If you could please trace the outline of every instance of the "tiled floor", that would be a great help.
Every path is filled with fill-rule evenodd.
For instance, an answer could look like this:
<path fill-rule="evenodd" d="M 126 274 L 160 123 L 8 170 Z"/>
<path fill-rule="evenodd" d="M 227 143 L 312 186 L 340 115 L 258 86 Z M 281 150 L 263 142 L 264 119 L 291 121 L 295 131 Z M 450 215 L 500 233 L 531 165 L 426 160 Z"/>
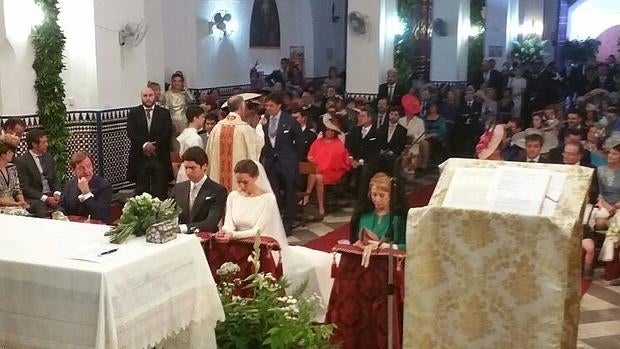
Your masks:
<path fill-rule="evenodd" d="M 620 287 L 613 287 L 607 286 L 605 281 L 598 277 L 588 292 L 582 299 L 579 332 L 578 349 L 620 349 Z M 352 211 L 353 203 L 349 201 L 348 205 L 333 213 L 326 216 L 323 222 L 308 223 L 304 226 L 296 228 L 293 235 L 289 239 L 290 244 L 303 244 L 318 237 L 322 236 L 349 222 Z M 413 181 L 407 186 L 410 189 L 437 181 L 437 174 L 429 174 Z M 314 207 L 308 207 L 305 212 L 310 215 L 316 211 Z"/>

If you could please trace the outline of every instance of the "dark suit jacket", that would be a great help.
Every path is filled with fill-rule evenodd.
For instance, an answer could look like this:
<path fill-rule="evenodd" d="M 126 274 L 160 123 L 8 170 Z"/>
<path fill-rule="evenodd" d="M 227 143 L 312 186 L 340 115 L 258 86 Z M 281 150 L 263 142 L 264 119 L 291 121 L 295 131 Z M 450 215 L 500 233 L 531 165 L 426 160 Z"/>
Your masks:
<path fill-rule="evenodd" d="M 401 100 L 404 95 L 409 91 L 404 85 L 399 82 L 397 82 L 394 90 L 393 95 L 391 100 L 389 100 L 389 93 L 388 84 L 386 83 L 379 85 L 378 92 L 378 99 L 383 97 L 388 98 L 388 105 L 394 106 L 401 105 Z"/>
<path fill-rule="evenodd" d="M 406 145 L 407 139 L 407 130 L 403 125 L 397 124 L 392 137 L 389 142 L 387 141 L 389 129 L 389 121 L 385 125 L 378 130 L 383 138 L 381 142 L 384 148 L 381 150 L 388 150 L 393 152 L 397 158 L 403 151 Z"/>
<path fill-rule="evenodd" d="M 197 195 L 191 211 L 189 207 L 189 198 L 191 186 L 191 181 L 180 182 L 175 185 L 173 191 L 173 196 L 177 204 L 182 210 L 179 220 L 179 224 L 187 224 L 189 233 L 196 229 L 209 232 L 217 232 L 219 220 L 223 217 L 226 205 L 227 193 L 226 188 L 207 178 Z"/>
<path fill-rule="evenodd" d="M 302 131 L 302 137 L 304 145 L 303 153 L 301 158 L 298 160 L 302 161 L 306 161 L 310 146 L 311 146 L 313 142 L 317 139 L 317 135 L 312 129 L 307 126 L 306 125 L 306 129 Z"/>
<path fill-rule="evenodd" d="M 497 95 L 501 97 L 504 84 L 504 78 L 501 72 L 495 69 L 490 71 L 487 87 L 495 88 Z M 480 71 L 477 75 L 475 79 L 472 83 L 476 89 L 479 89 L 484 82 L 484 72 Z"/>
<path fill-rule="evenodd" d="M 345 145 L 350 154 L 355 160 L 364 159 L 366 164 L 367 163 L 377 158 L 381 150 L 385 148 L 384 143 L 384 138 L 381 132 L 376 127 L 374 123 L 364 139 L 362 137 L 362 128 L 359 126 L 354 127 L 347 135 Z"/>
<path fill-rule="evenodd" d="M 26 153 L 15 160 L 15 164 L 17 168 L 21 188 L 24 195 L 25 199 L 39 200 L 43 194 L 48 194 L 42 192 L 43 186 L 40 172 L 32 156 L 28 150 Z M 47 178 L 51 193 L 61 190 L 60 184 L 57 180 L 54 160 L 49 153 L 45 153 L 40 160 L 44 175 Z"/>
<path fill-rule="evenodd" d="M 265 144 L 262 150 L 261 156 L 265 161 L 266 164 L 276 160 L 280 166 L 284 166 L 295 171 L 291 173 L 297 173 L 298 163 L 303 157 L 304 151 L 304 141 L 300 125 L 297 122 L 289 113 L 281 112 L 278 123 L 275 146 L 272 146 L 269 137 L 269 120 L 263 127 L 265 138 Z"/>
<path fill-rule="evenodd" d="M 538 163 L 550 164 L 553 163 L 549 157 L 549 154 L 541 154 L 539 159 Z M 521 162 L 526 162 L 526 155 L 525 150 L 522 150 L 518 156 L 514 159 L 514 161 Z"/>
<path fill-rule="evenodd" d="M 283 88 L 285 84 L 284 75 L 281 69 L 277 69 L 279 70 L 275 70 L 270 74 L 265 77 L 265 80 L 269 86 L 271 86 L 277 82 L 283 83 Z"/>
<path fill-rule="evenodd" d="M 563 155 L 562 155 L 564 148 L 564 144 L 550 150 L 548 154 L 549 159 L 551 163 L 558 164 L 563 164 Z M 580 162 L 580 166 L 592 167 L 590 157 L 590 152 L 584 149 L 584 153 Z"/>
<path fill-rule="evenodd" d="M 170 146 L 172 134 L 172 124 L 169 111 L 164 108 L 158 106 L 154 106 L 150 131 L 147 128 L 147 124 L 145 112 L 143 106 L 139 105 L 131 110 L 128 116 L 127 123 L 127 134 L 130 141 L 130 149 L 127 176 L 129 181 L 135 181 L 138 172 L 137 170 L 144 162 L 148 158 L 143 153 L 143 145 L 147 142 L 156 142 L 156 153 L 155 155 L 167 171 L 168 180 L 173 180 L 173 175 L 170 157 Z"/>
<path fill-rule="evenodd" d="M 61 197 L 60 210 L 67 215 L 75 215 L 85 217 L 90 215 L 92 219 L 99 220 L 107 224 L 111 224 L 110 211 L 110 207 L 112 195 L 112 186 L 104 179 L 95 174 L 89 183 L 90 190 L 94 196 L 83 202 L 79 201 L 78 197 L 81 193 L 77 184 L 77 178 L 74 178 L 67 182 Z"/>

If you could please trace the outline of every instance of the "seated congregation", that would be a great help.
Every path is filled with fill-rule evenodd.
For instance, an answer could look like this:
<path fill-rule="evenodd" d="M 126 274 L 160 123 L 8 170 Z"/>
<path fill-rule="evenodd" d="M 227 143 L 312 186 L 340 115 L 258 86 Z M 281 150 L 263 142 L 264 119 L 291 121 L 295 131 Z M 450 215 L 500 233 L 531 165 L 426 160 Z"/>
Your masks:
<path fill-rule="evenodd" d="M 210 233 L 219 244 L 260 235 L 277 241 L 278 249 L 269 252 L 282 263 L 282 274 L 293 288 L 307 282 L 306 295 L 318 294 L 324 304 L 314 320 L 337 319 L 342 314 L 330 313 L 333 280 L 332 266 L 340 256 L 288 243 L 297 223 L 304 220 L 304 207 L 316 202 L 314 221 L 323 221 L 327 213 L 327 191 L 336 187 L 336 194 L 350 197 L 354 206 L 348 243 L 359 248 L 362 267 L 368 267 L 371 255 L 382 249 L 406 250 L 405 227 L 408 204 L 405 198 L 408 181 L 435 172 L 442 162 L 452 157 L 588 166 L 596 169 L 583 225 L 584 279 L 593 279 L 596 257 L 620 205 L 620 123 L 617 96 L 596 90 L 572 96 L 570 108 L 556 102 L 565 96 L 543 97 L 532 86 L 516 92 L 517 82 L 541 68 L 536 63 L 531 66 L 518 66 L 502 71 L 503 81 L 492 87 L 487 74 L 465 86 L 452 86 L 412 81 L 409 88 L 397 80 L 397 71 L 390 70 L 375 99 L 342 98 L 342 80 L 330 69 L 330 77 L 320 86 L 289 85 L 276 79 L 268 90 L 261 83 L 254 93 L 236 93 L 223 102 L 217 90 L 200 93 L 195 103 L 180 71 L 172 75 L 169 89 L 162 94 L 159 84 L 151 82 L 141 92 L 141 103 L 129 112 L 126 133 L 130 143 L 127 178 L 135 184 L 135 194 L 149 193 L 161 199 L 174 198 L 181 211 L 179 218 L 180 231 L 187 234 Z M 84 150 L 72 153 L 69 163 L 73 177 L 61 188 L 54 159 L 48 152 L 48 135 L 40 129 L 27 130 L 24 121 L 12 118 L 4 123 L 0 144 L 0 210 L 5 213 L 26 212 L 34 217 L 51 218 L 58 211 L 69 217 L 80 217 L 105 224 L 115 224 L 110 210 L 112 186 L 95 173 L 94 158 Z M 547 77 L 561 91 L 559 73 Z M 16 156 L 23 135 L 28 150 Z M 603 258 L 608 261 L 619 258 L 617 249 Z M 495 69 L 485 61 L 486 70 Z M 620 285 L 620 278 L 610 283 Z"/>

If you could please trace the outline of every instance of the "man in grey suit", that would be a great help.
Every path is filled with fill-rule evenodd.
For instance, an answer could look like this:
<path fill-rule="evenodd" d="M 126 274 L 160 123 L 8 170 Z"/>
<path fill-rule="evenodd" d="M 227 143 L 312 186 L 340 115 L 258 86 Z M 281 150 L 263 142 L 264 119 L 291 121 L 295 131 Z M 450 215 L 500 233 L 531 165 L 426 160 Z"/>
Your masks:
<path fill-rule="evenodd" d="M 204 150 L 199 147 L 191 147 L 182 155 L 182 159 L 188 179 L 190 180 L 182 182 L 176 184 L 173 190 L 173 196 L 182 211 L 179 218 L 180 228 L 182 233 L 196 233 L 200 231 L 214 232 L 218 232 L 218 224 L 223 216 L 226 204 L 227 194 L 226 189 L 222 186 L 209 179 L 206 174 L 208 169 L 208 159 Z"/>
<path fill-rule="evenodd" d="M 27 133 L 26 140 L 28 148 L 28 152 L 15 160 L 21 186 L 25 199 L 30 205 L 29 212 L 35 216 L 43 218 L 49 216 L 49 212 L 56 210 L 59 205 L 61 197 L 60 184 L 56 177 L 56 172 L 54 160 L 48 152 L 48 137 L 44 130 L 34 129 Z"/>

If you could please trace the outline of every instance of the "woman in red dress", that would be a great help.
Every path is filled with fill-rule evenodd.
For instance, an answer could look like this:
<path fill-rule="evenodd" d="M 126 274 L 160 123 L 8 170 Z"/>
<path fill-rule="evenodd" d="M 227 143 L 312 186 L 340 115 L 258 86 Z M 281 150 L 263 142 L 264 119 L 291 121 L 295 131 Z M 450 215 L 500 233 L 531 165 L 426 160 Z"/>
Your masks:
<path fill-rule="evenodd" d="M 326 128 L 324 136 L 315 140 L 310 147 L 307 160 L 316 165 L 317 174 L 309 174 L 306 194 L 303 201 L 304 206 L 308 203 L 312 190 L 316 187 L 319 214 L 316 220 L 322 220 L 325 214 L 324 201 L 324 186 L 334 184 L 339 182 L 346 172 L 350 169 L 349 154 L 339 136 L 342 132 L 340 128 L 337 124 L 338 120 L 327 114 L 323 116 L 323 122 Z"/>

